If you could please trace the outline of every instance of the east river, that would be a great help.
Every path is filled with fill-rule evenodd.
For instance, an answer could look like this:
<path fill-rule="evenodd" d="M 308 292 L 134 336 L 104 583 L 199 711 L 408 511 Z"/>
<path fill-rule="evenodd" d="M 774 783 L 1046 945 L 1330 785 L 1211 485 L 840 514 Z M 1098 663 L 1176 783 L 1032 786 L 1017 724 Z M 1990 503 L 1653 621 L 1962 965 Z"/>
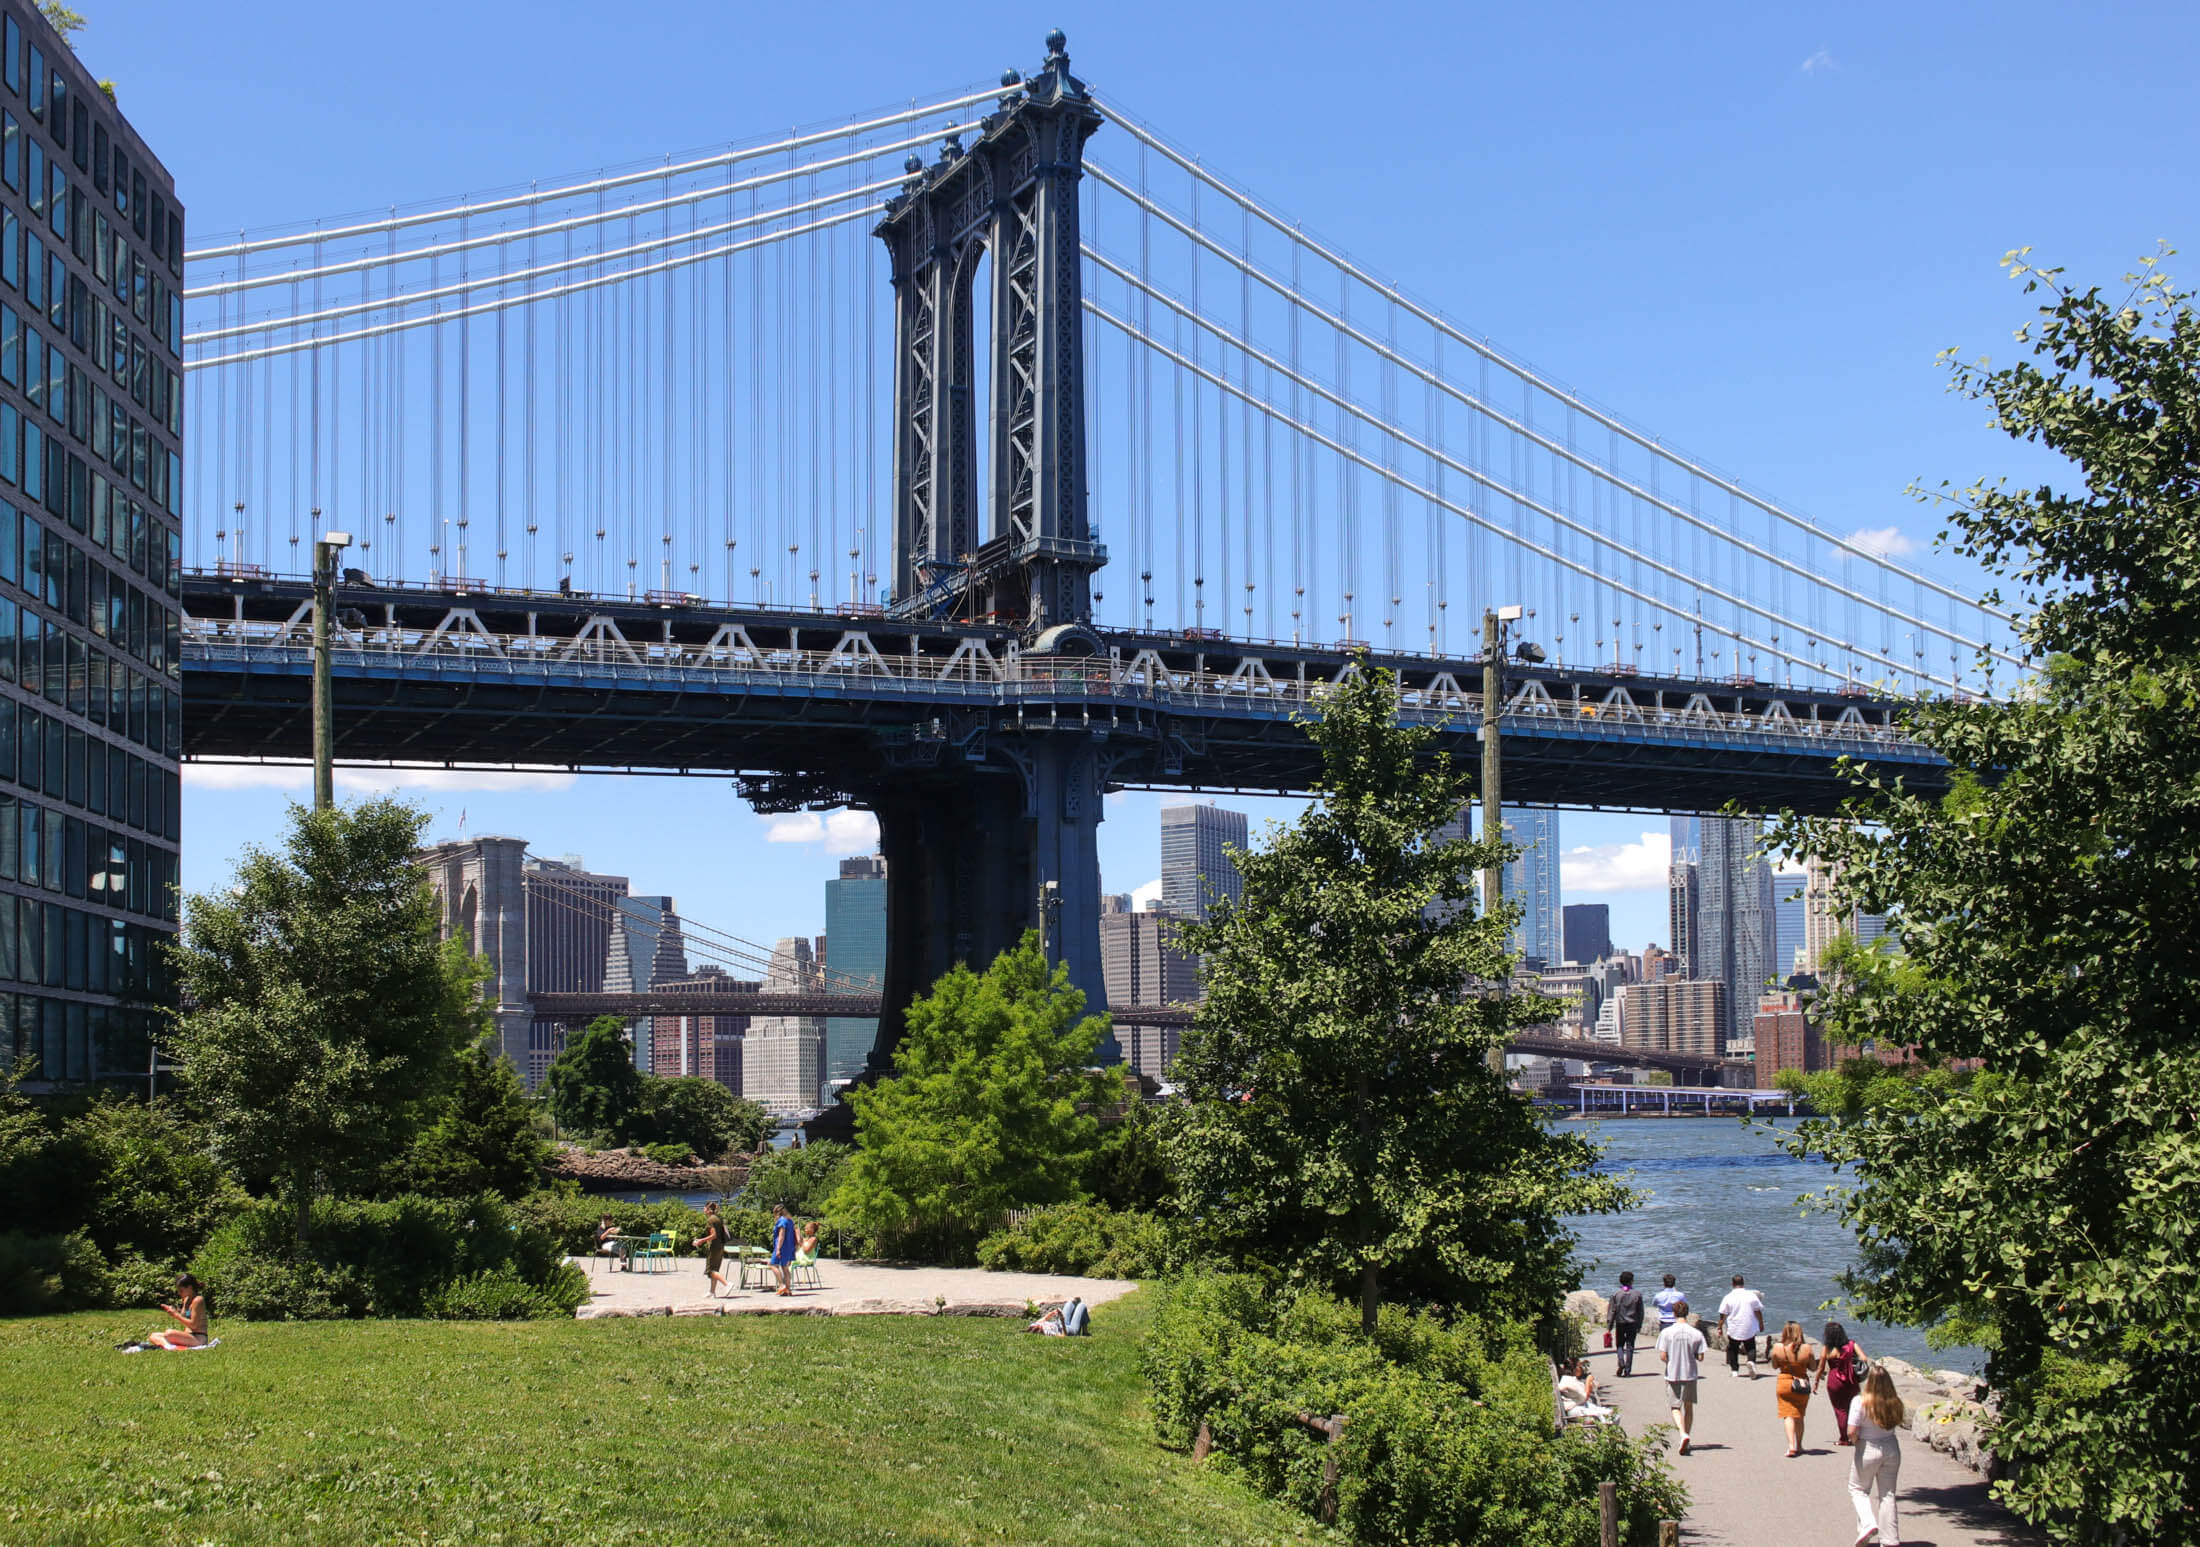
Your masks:
<path fill-rule="evenodd" d="M 1608 1297 L 1622 1269 L 1632 1269 L 1647 1297 L 1670 1271 L 1707 1322 L 1738 1271 L 1763 1297 L 1772 1331 L 1785 1319 L 1799 1320 L 1814 1343 L 1828 1317 L 1841 1320 L 1867 1353 L 1895 1356 L 1926 1368 L 1977 1369 L 1982 1361 L 1976 1349 L 1930 1349 L 1917 1329 L 1880 1326 L 1820 1305 L 1839 1296 L 1835 1277 L 1855 1262 L 1855 1238 L 1836 1216 L 1797 1201 L 1843 1180 L 1823 1163 L 1794 1160 L 1759 1126 L 1731 1117 L 1566 1121 L 1559 1124 L 1605 1145 L 1604 1168 L 1630 1182 L 1642 1196 L 1642 1207 L 1621 1214 L 1574 1219 L 1583 1284 Z"/>

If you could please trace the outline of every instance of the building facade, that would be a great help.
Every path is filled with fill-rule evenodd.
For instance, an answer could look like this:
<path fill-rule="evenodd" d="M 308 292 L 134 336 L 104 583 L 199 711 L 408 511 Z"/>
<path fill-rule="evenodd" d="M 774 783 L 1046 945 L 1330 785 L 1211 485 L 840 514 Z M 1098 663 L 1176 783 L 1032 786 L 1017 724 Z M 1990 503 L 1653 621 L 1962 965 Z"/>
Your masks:
<path fill-rule="evenodd" d="M 1559 815 L 1555 809 L 1540 807 L 1507 807 L 1502 816 L 1504 837 L 1521 851 L 1504 865 L 1501 885 L 1506 902 L 1517 904 L 1522 911 L 1512 933 L 1512 948 L 1531 964 L 1554 964 L 1562 959 L 1562 945 L 1557 927 L 1560 890 L 1560 858 Z"/>
<path fill-rule="evenodd" d="M 1668 915 L 1671 949 L 1664 963 L 1663 975 L 1682 978 L 1695 976 L 1694 968 L 1701 959 L 1700 922 L 1700 867 L 1697 863 L 1677 861 L 1668 870 Z"/>
<path fill-rule="evenodd" d="M 555 858 L 526 857 L 524 875 L 527 899 L 526 984 L 529 995 L 540 992 L 602 992 L 614 921 L 629 890 L 628 877 L 589 872 L 578 855 Z M 562 1048 L 566 1029 L 557 1022 L 538 1018 L 531 1023 L 526 1054 L 514 1063 L 531 1088 L 539 1084 L 551 1061 Z"/>
<path fill-rule="evenodd" d="M 1228 850 L 1247 848 L 1248 826 L 1245 814 L 1203 803 L 1166 806 L 1161 809 L 1162 902 L 1167 911 L 1180 918 L 1206 921 L 1213 901 L 1226 899 L 1234 904 L 1242 895 L 1242 878 Z"/>
<path fill-rule="evenodd" d="M 29 1079 L 64 1082 L 147 1077 L 160 1007 L 174 998 L 164 957 L 176 929 L 180 798 L 180 564 L 183 216 L 168 172 L 33 4 L 0 4 L 0 1055 Z"/>
<path fill-rule="evenodd" d="M 866 983 L 874 988 L 883 981 L 886 963 L 887 883 L 885 861 L 876 855 L 841 860 L 838 878 L 826 881 L 826 938 L 829 943 L 831 987 L 852 991 Z M 877 1017 L 830 1017 L 826 1023 L 826 1079 L 847 1081 L 862 1074 L 877 1039 Z"/>
<path fill-rule="evenodd" d="M 1611 955 L 1610 910 L 1608 904 L 1570 904 L 1561 907 L 1561 927 L 1563 960 L 1586 966 Z"/>
<path fill-rule="evenodd" d="M 1806 1000 L 1799 994 L 1784 991 L 1762 995 L 1756 1007 L 1754 1025 L 1753 1079 L 1757 1089 L 1773 1089 L 1776 1075 L 1784 1071 L 1817 1072 L 1829 1067 L 1820 1034 L 1807 1013 Z"/>
<path fill-rule="evenodd" d="M 1200 993 L 1196 959 L 1181 951 L 1174 942 L 1178 916 L 1160 908 L 1142 912 L 1103 913 L 1100 923 L 1102 965 L 1110 1010 L 1118 1013 L 1136 1006 L 1186 1005 L 1195 1001 Z M 1115 1031 L 1127 1062 L 1139 1073 L 1164 1081 L 1181 1039 L 1180 1028 L 1118 1024 Z"/>
<path fill-rule="evenodd" d="M 1804 892 L 1807 881 L 1807 873 L 1783 871 L 1774 874 L 1775 938 L 1771 976 L 1776 983 L 1784 983 L 1787 978 L 1802 970 L 1805 957 L 1806 907 Z"/>
<path fill-rule="evenodd" d="M 665 895 L 630 895 L 618 900 L 607 945 L 602 990 L 607 993 L 641 992 L 689 977 L 684 937 L 673 897 Z M 644 1016 L 630 1023 L 636 1066 L 647 1073 L 656 1069 L 654 1018 Z"/>
<path fill-rule="evenodd" d="M 499 1051 L 524 1073 L 532 1023 L 529 1001 L 529 912 L 523 838 L 486 836 L 434 845 L 418 854 L 417 861 L 438 903 L 440 937 L 465 941 L 467 950 L 488 962 L 489 976 L 482 986 Z"/>
<path fill-rule="evenodd" d="M 1772 977 L 1776 922 L 1771 864 L 1761 851 L 1763 825 L 1754 818 L 1701 817 L 1697 939 L 1701 960 L 1691 960 L 1689 976 L 1720 981 L 1726 986 L 1725 1004 L 1745 1008 L 1745 1014 L 1736 1014 L 1729 1029 L 1729 1052 L 1747 1054 L 1754 1023 L 1744 1024 L 1747 1008 L 1754 1005 Z"/>
<path fill-rule="evenodd" d="M 823 1017 L 758 1016 L 751 1021 L 743 1046 L 742 1095 L 784 1116 L 819 1107 L 825 1079 L 826 1022 Z M 765 992 L 792 993 L 816 989 L 818 977 L 813 943 L 804 937 L 786 937 L 776 942 L 762 986 Z"/>
<path fill-rule="evenodd" d="M 747 1015 L 704 1014 L 651 1017 L 651 1073 L 668 1077 L 698 1077 L 713 1080 L 738 1097 L 743 1093 L 744 1040 L 753 1018 Z M 651 987 L 671 994 L 685 991 L 702 993 L 755 992 L 758 983 L 734 979 L 722 966 L 705 963 L 690 976 L 656 981 Z"/>
<path fill-rule="evenodd" d="M 1813 856 L 1806 861 L 1803 890 L 1803 969 L 1814 976 L 1822 976 L 1825 954 L 1836 939 L 1846 936 L 1859 945 L 1869 945 L 1887 934 L 1885 916 L 1838 906 L 1835 896 L 1839 873 L 1834 866 Z"/>
<path fill-rule="evenodd" d="M 1619 1024 L 1623 1046 L 1651 1051 L 1673 1052 L 1717 1058 L 1723 1056 L 1728 1040 L 1724 983 L 1713 980 L 1668 978 L 1655 983 L 1629 985 L 1622 990 Z"/>

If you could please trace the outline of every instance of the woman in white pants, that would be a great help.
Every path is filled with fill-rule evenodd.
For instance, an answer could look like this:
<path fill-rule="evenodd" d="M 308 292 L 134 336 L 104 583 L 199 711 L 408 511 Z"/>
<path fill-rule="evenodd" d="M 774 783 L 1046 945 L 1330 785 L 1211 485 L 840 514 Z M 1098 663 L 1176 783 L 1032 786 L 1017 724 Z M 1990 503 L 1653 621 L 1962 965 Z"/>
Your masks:
<path fill-rule="evenodd" d="M 1876 1542 L 1882 1547 L 1899 1547 L 1897 1488 L 1901 1457 L 1898 1433 L 1905 1419 L 1905 1408 L 1887 1372 L 1875 1365 L 1865 1377 L 1859 1395 L 1853 1400 L 1848 1420 L 1853 1441 L 1852 1466 L 1848 1487 L 1859 1520 L 1857 1547 Z"/>

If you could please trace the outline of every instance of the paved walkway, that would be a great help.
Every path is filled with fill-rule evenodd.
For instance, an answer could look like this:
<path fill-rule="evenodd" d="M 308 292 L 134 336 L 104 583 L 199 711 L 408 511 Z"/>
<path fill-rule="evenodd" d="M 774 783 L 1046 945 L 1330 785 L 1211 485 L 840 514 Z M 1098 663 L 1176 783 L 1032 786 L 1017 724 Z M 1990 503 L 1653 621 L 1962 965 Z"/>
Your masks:
<path fill-rule="evenodd" d="M 1690 1489 L 1693 1502 L 1683 1522 L 1683 1541 L 1732 1547 L 1847 1547 L 1856 1539 L 1857 1523 L 1847 1490 L 1850 1451 L 1836 1446 L 1836 1431 L 1823 1392 L 1810 1398 L 1801 1456 L 1789 1460 L 1769 1369 L 1756 1381 L 1728 1376 L 1722 1353 L 1706 1355 L 1689 1456 L 1677 1456 L 1677 1438 L 1667 1438 L 1674 1470 Z M 2028 1547 L 2041 1540 L 1988 1498 L 1986 1481 L 1937 1450 L 1904 1437 L 1899 1494 L 1903 1547 Z M 1630 1379 L 1613 1380 L 1613 1354 L 1596 1349 L 1589 1360 L 1601 1398 L 1614 1405 L 1631 1434 L 1671 1421 L 1665 1385 L 1647 1330 Z"/>
<path fill-rule="evenodd" d="M 699 1259 L 682 1257 L 657 1272 L 615 1272 L 607 1262 L 590 1269 L 586 1259 L 576 1259 L 591 1276 L 591 1300 L 577 1312 L 581 1319 L 611 1315 L 785 1313 L 848 1315 L 875 1314 L 1021 1316 L 1028 1301 L 1046 1308 L 1076 1296 L 1093 1306 L 1124 1296 L 1137 1287 L 1132 1281 L 981 1270 L 820 1261 L 821 1288 L 798 1289 L 791 1299 L 763 1289 L 736 1290 L 713 1299 Z M 738 1283 L 731 1260 L 725 1272 Z"/>

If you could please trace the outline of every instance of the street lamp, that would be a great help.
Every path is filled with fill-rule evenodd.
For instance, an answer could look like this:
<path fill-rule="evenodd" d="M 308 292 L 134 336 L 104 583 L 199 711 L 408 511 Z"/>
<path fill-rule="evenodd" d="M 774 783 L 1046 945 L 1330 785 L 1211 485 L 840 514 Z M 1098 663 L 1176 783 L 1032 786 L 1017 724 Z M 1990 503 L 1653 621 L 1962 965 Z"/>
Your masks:
<path fill-rule="evenodd" d="M 1505 648 L 1510 625 L 1524 618 L 1524 609 L 1516 604 L 1484 612 L 1482 719 L 1478 734 L 1482 743 L 1482 798 L 1483 836 L 1486 842 L 1498 842 L 1502 837 L 1500 720 L 1503 706 Z M 1501 900 L 1501 865 L 1494 861 L 1482 871 L 1483 915 L 1493 915 Z M 1521 640 L 1514 649 L 1522 662 L 1535 665 L 1545 660 L 1545 652 L 1537 645 Z M 1505 1078 L 1504 1047 L 1500 1043 L 1489 1051 L 1489 1067 L 1501 1082 Z M 1510 977 L 1508 972 L 1499 994 L 1508 993 Z"/>
<path fill-rule="evenodd" d="M 314 768 L 314 809 L 321 812 L 333 807 L 333 723 L 330 636 L 338 555 L 352 544 L 352 534 L 331 530 L 315 543 L 313 575 L 313 660 L 312 727 Z"/>

